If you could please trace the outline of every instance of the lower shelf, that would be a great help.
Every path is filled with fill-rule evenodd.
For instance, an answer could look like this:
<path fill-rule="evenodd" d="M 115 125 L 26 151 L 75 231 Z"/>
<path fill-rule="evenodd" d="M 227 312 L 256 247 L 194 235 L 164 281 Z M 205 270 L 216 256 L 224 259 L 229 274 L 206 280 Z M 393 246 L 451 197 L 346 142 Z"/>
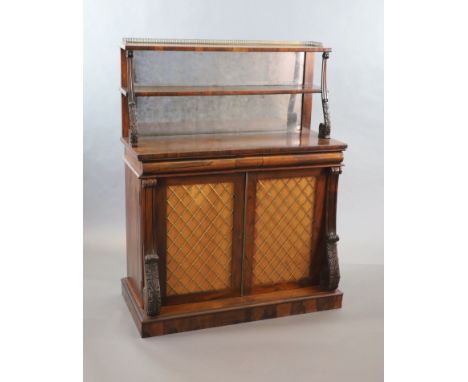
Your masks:
<path fill-rule="evenodd" d="M 122 278 L 122 293 L 139 331 L 142 337 L 148 337 L 233 324 L 319 311 L 341 308 L 343 294 L 340 290 L 330 291 L 324 291 L 316 287 L 309 287 L 290 290 L 283 290 L 274 292 L 195 303 L 167 306 L 161 308 L 161 314 L 155 317 L 148 317 L 137 303 L 127 278 Z"/>

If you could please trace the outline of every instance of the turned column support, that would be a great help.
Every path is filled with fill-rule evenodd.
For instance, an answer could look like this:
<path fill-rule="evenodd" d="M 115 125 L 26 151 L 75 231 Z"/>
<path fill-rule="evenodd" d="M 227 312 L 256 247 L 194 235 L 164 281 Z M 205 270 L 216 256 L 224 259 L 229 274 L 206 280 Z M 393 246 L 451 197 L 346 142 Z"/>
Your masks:
<path fill-rule="evenodd" d="M 324 122 L 319 124 L 319 138 L 323 138 L 328 139 L 330 138 L 331 129 L 331 125 L 329 113 L 328 95 L 327 82 L 327 62 L 329 58 L 329 52 L 324 52 L 322 56 L 322 61 L 321 84 L 321 94 L 322 106 L 323 110 Z"/>
<path fill-rule="evenodd" d="M 144 307 L 145 311 L 148 316 L 155 316 L 160 313 L 161 301 L 161 293 L 159 275 L 159 269 L 158 265 L 159 261 L 159 257 L 155 254 L 150 254 L 145 256 L 144 260 L 144 264 L 145 286 L 143 291 L 144 303 Z"/>
<path fill-rule="evenodd" d="M 331 167 L 330 172 L 328 176 L 325 211 L 325 263 L 320 276 L 320 283 L 321 287 L 327 290 L 334 290 L 338 287 L 340 279 L 340 274 L 337 247 L 337 244 L 339 237 L 336 232 L 337 193 L 338 182 L 338 178 L 341 173 L 341 167 Z"/>

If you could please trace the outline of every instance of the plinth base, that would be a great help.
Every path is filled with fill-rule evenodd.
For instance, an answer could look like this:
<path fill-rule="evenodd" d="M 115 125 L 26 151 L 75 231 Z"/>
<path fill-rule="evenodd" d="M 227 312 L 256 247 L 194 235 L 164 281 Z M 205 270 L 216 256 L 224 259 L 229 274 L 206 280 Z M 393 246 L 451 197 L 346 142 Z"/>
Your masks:
<path fill-rule="evenodd" d="M 282 290 L 268 293 L 221 299 L 217 300 L 166 306 L 161 307 L 160 315 L 153 317 L 148 317 L 137 302 L 127 278 L 122 278 L 122 293 L 138 329 L 142 337 L 148 337 L 233 324 L 319 311 L 341 308 L 343 294 L 340 290 L 330 291 L 324 291 L 317 287 L 308 287 L 289 290 Z"/>

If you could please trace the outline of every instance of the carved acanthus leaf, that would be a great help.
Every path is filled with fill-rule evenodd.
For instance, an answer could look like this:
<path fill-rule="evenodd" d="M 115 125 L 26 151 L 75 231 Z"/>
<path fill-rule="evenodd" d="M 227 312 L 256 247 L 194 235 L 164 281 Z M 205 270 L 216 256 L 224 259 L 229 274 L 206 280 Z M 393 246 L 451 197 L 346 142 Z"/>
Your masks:
<path fill-rule="evenodd" d="M 144 305 L 145 311 L 148 316 L 154 316 L 160 314 L 161 300 L 161 293 L 159 277 L 159 271 L 158 267 L 159 257 L 155 254 L 149 254 L 151 255 L 146 255 L 144 263 L 145 267 L 145 286 L 143 291 L 144 299 Z"/>

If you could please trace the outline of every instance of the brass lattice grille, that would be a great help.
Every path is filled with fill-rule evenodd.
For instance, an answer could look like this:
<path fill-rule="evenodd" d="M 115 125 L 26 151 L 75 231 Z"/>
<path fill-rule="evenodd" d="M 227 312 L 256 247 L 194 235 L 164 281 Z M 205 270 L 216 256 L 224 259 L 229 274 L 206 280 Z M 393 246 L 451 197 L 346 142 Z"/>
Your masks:
<path fill-rule="evenodd" d="M 255 232 L 253 262 L 253 285 L 263 285 L 281 282 L 296 281 L 309 275 L 314 204 L 316 183 L 316 177 L 297 177 L 293 178 L 267 179 L 258 180 L 256 188 Z"/>
<path fill-rule="evenodd" d="M 232 248 L 233 212 L 234 202 L 233 183 L 219 183 L 184 185 L 172 185 L 167 187 L 167 295 L 177 295 L 190 293 L 225 289 L 230 287 Z"/>

